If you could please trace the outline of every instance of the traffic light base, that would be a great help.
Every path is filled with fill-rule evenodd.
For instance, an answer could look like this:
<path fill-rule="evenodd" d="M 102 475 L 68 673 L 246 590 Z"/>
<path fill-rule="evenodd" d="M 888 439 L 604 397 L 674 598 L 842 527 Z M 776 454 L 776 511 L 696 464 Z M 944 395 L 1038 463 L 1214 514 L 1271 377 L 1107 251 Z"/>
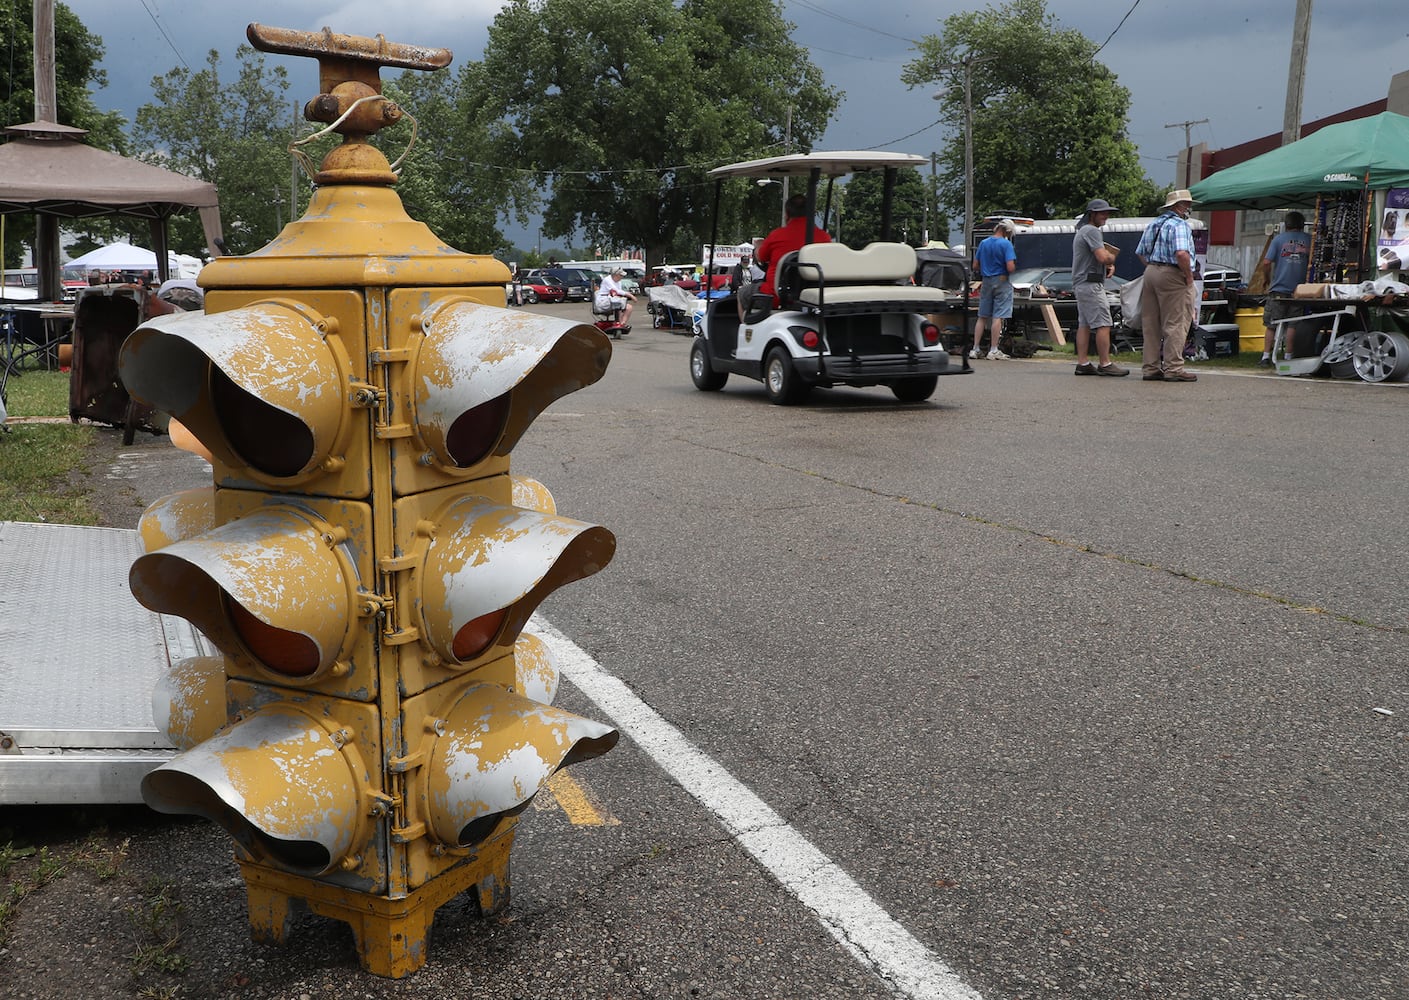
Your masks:
<path fill-rule="evenodd" d="M 413 974 L 425 964 L 430 929 L 437 909 L 463 892 L 474 889 L 481 914 L 487 917 L 508 907 L 510 896 L 509 864 L 513 830 L 482 845 L 476 854 L 399 899 L 373 895 L 267 867 L 237 858 L 246 884 L 251 935 L 256 940 L 283 944 L 288 939 L 294 917 L 303 909 L 349 924 L 353 932 L 362 968 L 371 974 L 395 980 Z"/>

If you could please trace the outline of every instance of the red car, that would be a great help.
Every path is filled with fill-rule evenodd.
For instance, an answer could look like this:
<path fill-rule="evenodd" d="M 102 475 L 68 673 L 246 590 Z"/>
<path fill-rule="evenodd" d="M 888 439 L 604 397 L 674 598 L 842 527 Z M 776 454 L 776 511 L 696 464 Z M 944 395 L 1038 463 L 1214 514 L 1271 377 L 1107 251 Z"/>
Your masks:
<path fill-rule="evenodd" d="M 545 276 L 521 282 L 519 286 L 522 290 L 522 300 L 524 304 L 532 304 L 540 302 L 555 303 L 565 301 L 567 294 L 565 287 L 555 278 Z M 515 285 L 510 285 L 507 291 L 512 302 L 515 292 Z"/>

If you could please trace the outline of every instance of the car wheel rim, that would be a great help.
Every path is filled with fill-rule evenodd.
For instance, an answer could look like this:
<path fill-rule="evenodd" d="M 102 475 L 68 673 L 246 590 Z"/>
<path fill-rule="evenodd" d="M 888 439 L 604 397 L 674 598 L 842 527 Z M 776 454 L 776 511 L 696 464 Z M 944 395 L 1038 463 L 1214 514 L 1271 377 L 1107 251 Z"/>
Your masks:
<path fill-rule="evenodd" d="M 1360 337 L 1353 350 L 1353 362 L 1356 372 L 1363 381 L 1374 382 L 1384 381 L 1401 374 L 1406 362 L 1405 348 L 1409 341 L 1401 336 L 1382 332 L 1370 332 Z"/>
<path fill-rule="evenodd" d="M 774 394 L 780 394 L 783 390 L 784 376 L 781 363 L 775 359 L 768 367 L 768 386 L 770 391 Z"/>
<path fill-rule="evenodd" d="M 700 351 L 697 349 L 691 354 L 691 366 L 692 374 L 696 380 L 702 378 L 704 374 L 704 360 Z"/>

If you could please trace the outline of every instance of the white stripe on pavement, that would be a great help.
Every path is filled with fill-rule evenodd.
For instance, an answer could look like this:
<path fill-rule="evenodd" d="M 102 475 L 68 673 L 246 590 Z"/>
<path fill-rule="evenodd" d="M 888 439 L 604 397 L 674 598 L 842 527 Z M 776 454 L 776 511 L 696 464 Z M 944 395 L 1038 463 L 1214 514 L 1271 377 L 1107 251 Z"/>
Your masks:
<path fill-rule="evenodd" d="M 665 771 L 717 817 L 745 849 L 791 893 L 816 914 L 826 929 L 859 960 L 904 996 L 916 1000 L 982 1000 L 979 994 L 962 983 L 958 975 L 888 915 L 850 876 L 789 825 L 762 800 L 701 751 L 577 645 L 536 615 L 527 628 L 539 634 L 550 647 L 563 675 L 598 706 Z"/>

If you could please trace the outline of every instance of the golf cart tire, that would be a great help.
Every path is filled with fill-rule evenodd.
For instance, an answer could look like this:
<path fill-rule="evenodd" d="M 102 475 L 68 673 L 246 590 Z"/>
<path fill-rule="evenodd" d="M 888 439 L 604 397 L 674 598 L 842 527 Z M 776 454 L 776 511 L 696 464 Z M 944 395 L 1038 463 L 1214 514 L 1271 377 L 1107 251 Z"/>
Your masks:
<path fill-rule="evenodd" d="M 728 372 L 718 372 L 713 369 L 709 360 L 707 343 L 701 338 L 696 338 L 692 346 L 690 356 L 690 368 L 692 380 L 697 389 L 704 391 L 718 391 L 724 387 L 728 378 Z"/>
<path fill-rule="evenodd" d="M 893 383 L 890 387 L 893 394 L 900 402 L 921 402 L 929 399 L 933 394 L 937 386 L 938 376 L 932 375 L 909 378 Z"/>
<path fill-rule="evenodd" d="M 764 367 L 764 385 L 770 401 L 776 405 L 793 405 L 801 402 L 808 396 L 811 387 L 800 378 L 793 365 L 791 357 L 784 348 L 775 346 L 767 354 Z"/>

